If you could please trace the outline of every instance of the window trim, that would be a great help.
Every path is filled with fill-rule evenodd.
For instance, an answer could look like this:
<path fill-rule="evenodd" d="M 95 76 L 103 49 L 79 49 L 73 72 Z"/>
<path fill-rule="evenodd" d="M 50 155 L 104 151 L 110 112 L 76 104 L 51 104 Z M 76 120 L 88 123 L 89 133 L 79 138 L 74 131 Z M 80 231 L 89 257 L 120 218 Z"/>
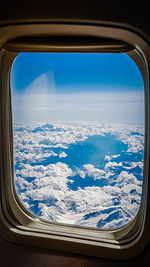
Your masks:
<path fill-rule="evenodd" d="M 1 152 L 1 157 L 0 161 L 2 165 L 1 182 L 0 225 L 4 230 L 4 238 L 13 243 L 61 251 L 114 259 L 129 259 L 140 253 L 149 241 L 149 237 L 147 234 L 149 228 L 150 218 L 150 189 L 148 188 L 149 164 L 149 146 L 150 144 L 149 135 L 149 72 L 148 65 L 150 61 L 149 45 L 137 34 L 121 27 L 119 25 L 115 27 L 111 25 L 108 26 L 87 24 L 83 25 L 79 24 L 50 24 L 30 24 L 7 26 L 0 28 L 0 44 L 2 48 L 1 53 L 1 67 L 0 71 L 1 79 L 1 94 L 0 98 L 1 104 L 0 118 L 1 122 L 1 131 L 0 142 L 2 143 Z M 141 71 L 143 77 L 145 89 L 145 143 L 143 191 L 140 209 L 136 217 L 127 225 L 116 230 L 96 230 L 71 226 L 47 223 L 33 216 L 24 209 L 17 199 L 14 193 L 13 182 L 13 152 L 11 114 L 11 106 L 10 79 L 9 81 L 11 67 L 14 59 L 18 53 L 19 45 L 15 49 L 11 47 L 12 39 L 19 37 L 38 36 L 41 38 L 54 35 L 59 36 L 83 36 L 105 38 L 111 39 L 127 43 L 130 51 L 126 52 L 135 62 Z M 101 51 L 110 52 L 110 46 L 106 48 L 106 43 L 103 47 L 99 42 L 96 46 L 91 45 L 87 47 L 80 44 L 78 47 L 73 44 L 69 48 L 64 45 L 67 51 Z M 52 46 L 41 46 L 35 42 L 32 46 L 31 51 L 43 51 L 44 49 L 56 52 L 62 51 L 64 47 Z M 30 43 L 25 47 L 19 49 L 30 49 Z"/>

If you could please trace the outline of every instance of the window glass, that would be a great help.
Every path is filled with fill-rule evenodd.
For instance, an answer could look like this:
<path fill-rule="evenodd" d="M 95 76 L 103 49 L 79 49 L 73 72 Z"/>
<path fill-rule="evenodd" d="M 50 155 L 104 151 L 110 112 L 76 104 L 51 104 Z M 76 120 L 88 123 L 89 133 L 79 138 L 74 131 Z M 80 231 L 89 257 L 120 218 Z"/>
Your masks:
<path fill-rule="evenodd" d="M 14 143 L 14 182 L 16 191 L 20 200 L 31 213 L 50 222 L 58 223 L 71 224 L 78 226 L 91 227 L 102 229 L 112 229 L 120 227 L 128 223 L 137 213 L 139 209 L 141 198 L 143 174 L 144 144 L 144 87 L 141 74 L 135 63 L 124 53 L 20 53 L 16 58 L 11 71 L 11 83 L 13 103 L 12 109 L 13 115 Z"/>

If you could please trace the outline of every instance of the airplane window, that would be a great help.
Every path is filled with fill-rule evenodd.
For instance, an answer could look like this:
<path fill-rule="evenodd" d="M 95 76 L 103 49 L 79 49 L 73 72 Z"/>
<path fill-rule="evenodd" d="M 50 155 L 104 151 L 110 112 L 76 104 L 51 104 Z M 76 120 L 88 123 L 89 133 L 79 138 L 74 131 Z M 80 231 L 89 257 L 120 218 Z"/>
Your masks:
<path fill-rule="evenodd" d="M 128 55 L 124 53 L 20 53 L 15 60 L 11 72 L 11 81 L 13 109 L 14 147 L 14 183 L 17 194 L 21 202 L 32 214 L 49 222 L 102 229 L 113 229 L 124 226 L 135 217 L 139 209 L 141 201 L 143 173 L 145 117 L 144 86 L 141 74 L 138 68 Z"/>

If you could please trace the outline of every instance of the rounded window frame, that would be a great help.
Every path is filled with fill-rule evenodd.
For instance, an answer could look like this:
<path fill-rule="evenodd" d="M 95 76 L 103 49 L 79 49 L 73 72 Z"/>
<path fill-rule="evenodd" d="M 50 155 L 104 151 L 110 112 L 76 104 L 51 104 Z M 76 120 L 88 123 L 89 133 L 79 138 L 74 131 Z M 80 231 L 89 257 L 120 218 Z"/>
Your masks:
<path fill-rule="evenodd" d="M 149 226 L 150 218 L 150 206 L 148 205 L 150 198 L 150 194 L 148 186 L 149 174 L 149 146 L 150 142 L 149 137 L 149 78 L 150 48 L 145 40 L 131 30 L 118 26 L 106 25 L 78 24 L 69 23 L 55 24 L 56 23 L 40 24 L 36 24 L 13 25 L 0 28 L 1 44 L 1 67 L 0 71 L 1 79 L 1 131 L 2 133 L 0 137 L 2 145 L 1 158 L 2 167 L 1 186 L 1 211 L 2 217 L 0 222 L 3 226 L 8 240 L 12 239 L 14 243 L 20 244 L 22 243 L 31 246 L 86 255 L 116 259 L 128 259 L 138 254 L 148 242 L 149 238 L 146 233 Z M 54 35 L 59 36 L 85 36 L 92 37 L 107 38 L 123 42 L 129 44 L 130 50 L 126 52 L 138 66 L 142 74 L 145 88 L 145 132 L 144 169 L 143 190 L 140 209 L 136 217 L 127 225 L 121 228 L 113 230 L 96 230 L 71 226 L 47 223 L 34 216 L 27 212 L 21 204 L 16 195 L 14 190 L 13 175 L 13 149 L 12 126 L 11 101 L 10 76 L 11 67 L 16 56 L 20 50 L 23 51 L 31 48 L 31 52 L 36 51 L 43 51 L 48 50 L 58 52 L 66 48 L 66 51 L 82 51 L 100 51 L 106 49 L 106 45 L 102 46 L 98 43 L 94 46 L 86 47 L 81 45 L 61 48 L 56 45 L 52 46 L 44 46 L 39 44 L 33 43 L 26 45 L 17 44 L 15 47 L 11 45 L 11 40 L 20 37 L 27 37 L 38 36 L 41 38 Z M 110 46 L 107 50 L 110 51 Z"/>

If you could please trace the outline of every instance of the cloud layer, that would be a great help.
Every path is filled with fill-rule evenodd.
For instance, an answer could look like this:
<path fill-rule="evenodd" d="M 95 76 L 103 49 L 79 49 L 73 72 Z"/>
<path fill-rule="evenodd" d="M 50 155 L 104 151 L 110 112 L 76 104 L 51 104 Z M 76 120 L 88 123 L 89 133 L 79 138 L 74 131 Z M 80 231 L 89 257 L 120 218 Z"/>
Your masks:
<path fill-rule="evenodd" d="M 123 125 L 104 125 L 96 123 L 67 123 L 59 122 L 54 124 L 24 125 L 16 125 L 14 130 L 15 152 L 15 181 L 16 187 L 19 197 L 26 207 L 40 217 L 49 221 L 101 228 L 113 228 L 122 226 L 133 218 L 136 214 L 140 205 L 142 187 L 143 165 L 144 135 L 142 127 Z M 112 137 L 112 142 L 119 141 L 127 148 L 119 153 L 106 153 L 103 158 L 100 166 L 91 162 L 77 166 L 70 163 L 70 152 L 73 146 L 80 144 L 84 144 L 93 136 L 98 136 L 107 137 L 108 135 Z M 78 184 L 75 186 L 78 180 Z"/>

